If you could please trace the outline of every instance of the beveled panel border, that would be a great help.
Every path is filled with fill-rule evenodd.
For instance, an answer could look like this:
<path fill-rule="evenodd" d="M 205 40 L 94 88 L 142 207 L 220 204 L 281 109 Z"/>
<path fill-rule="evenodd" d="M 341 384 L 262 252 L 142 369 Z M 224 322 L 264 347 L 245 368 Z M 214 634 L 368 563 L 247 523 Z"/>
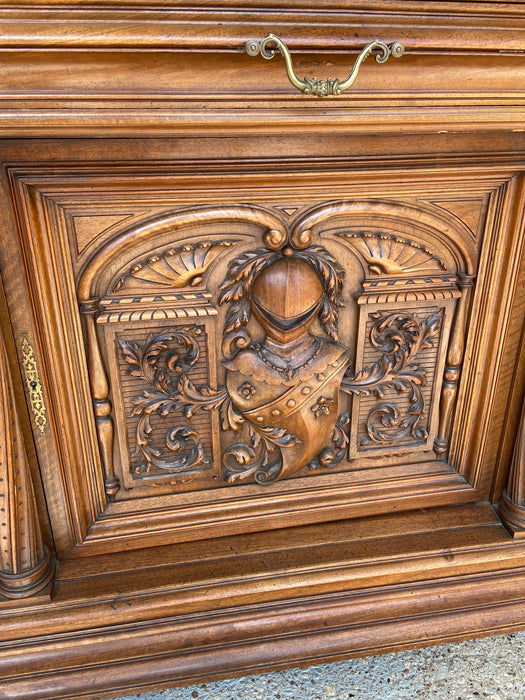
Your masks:
<path fill-rule="evenodd" d="M 233 506 L 217 494 L 200 505 L 189 495 L 177 510 L 167 497 L 138 517 L 124 503 L 108 504 L 101 492 L 100 469 L 96 462 L 86 471 L 91 476 L 86 481 L 83 452 L 90 440 L 86 455 L 97 451 L 89 409 L 86 371 L 81 362 L 76 370 L 85 399 L 66 397 L 74 403 L 65 410 L 55 406 L 55 421 L 68 421 L 68 435 L 75 435 L 79 424 L 85 432 L 70 452 L 57 431 L 54 436 L 61 471 L 41 465 L 49 488 L 68 504 L 70 519 L 66 525 L 61 515 L 54 518 L 60 552 L 64 555 L 78 548 L 78 554 L 94 554 L 109 546 L 129 548 L 152 542 L 170 542 L 175 535 L 180 540 L 213 536 L 220 530 L 224 532 L 224 519 L 214 516 L 218 509 L 227 518 L 231 517 L 231 532 L 278 526 L 284 502 L 268 490 L 258 499 L 252 487 L 245 487 L 241 505 Z M 85 167 L 60 165 L 51 172 L 50 166 L 17 165 L 10 170 L 13 192 L 18 202 L 19 224 L 25 232 L 33 231 L 25 255 L 34 256 L 32 265 L 39 270 L 39 279 L 31 283 L 36 310 L 46 296 L 58 302 L 56 283 L 38 263 L 41 255 L 57 264 L 54 279 L 60 279 L 69 291 L 66 296 L 75 300 L 74 281 L 67 261 L 66 241 L 68 200 L 78 208 L 85 174 L 92 190 L 102 195 L 113 167 L 117 183 L 133 182 L 133 172 L 140 172 L 144 165 L 105 165 L 100 176 L 95 162 Z M 467 481 L 443 463 L 422 464 L 393 480 L 389 487 L 368 485 L 371 495 L 367 502 L 359 504 L 358 491 L 362 484 L 337 484 L 340 515 L 362 515 L 374 512 L 386 512 L 393 507 L 412 508 L 424 503 L 431 492 L 437 504 L 474 500 L 484 493 L 469 485 L 474 474 L 485 473 L 482 483 L 486 493 L 489 466 L 480 459 L 475 466 L 458 463 L 460 472 L 468 473 Z M 431 199 L 433 189 L 442 199 L 448 192 L 458 196 L 459 187 L 483 199 L 491 190 L 493 199 L 507 201 L 506 210 L 513 210 L 520 183 L 516 180 L 512 186 L 498 184 L 509 180 L 508 167 L 470 167 L 471 177 L 465 181 L 463 169 L 444 166 L 438 174 L 434 167 L 417 175 L 412 171 L 400 197 L 409 195 Z M 298 507 L 293 524 L 333 517 L 335 491 L 328 485 L 314 504 L 308 486 L 290 483 L 285 498 L 306 499 L 309 508 Z M 381 196 L 399 186 L 398 173 L 376 170 L 372 179 L 367 174 L 366 187 Z M 148 174 L 167 200 L 170 177 L 176 177 L 172 163 L 168 168 L 157 163 L 148 165 Z M 57 346 L 65 356 L 61 372 L 70 373 L 68 357 L 72 338 L 78 348 L 75 352 L 78 359 L 83 357 L 83 343 L 77 320 L 69 332 L 69 343 Z M 55 385 L 54 393 L 58 392 L 65 379 L 49 365 L 46 379 Z M 42 220 L 62 233 L 45 242 L 40 234 Z M 325 175 L 309 174 L 310 183 L 318 198 Z M 498 283 L 495 274 L 482 289 L 486 299 L 491 299 Z M 271 198 L 275 179 L 269 173 L 262 196 L 263 202 Z M 232 174 L 233 188 L 238 188 L 244 177 L 250 178 L 250 168 L 244 164 L 243 174 Z M 490 427 L 487 422 L 484 436 L 467 421 L 459 427 L 484 440 Z M 486 236 L 497 240 L 500 220 L 493 217 Z M 308 187 L 304 177 L 299 177 L 297 194 L 306 202 Z M 46 345 L 46 320 L 41 318 L 42 350 Z M 232 197 L 216 184 L 213 190 L 223 200 Z M 220 165 L 208 160 L 203 166 L 203 173 L 213 164 L 220 171 Z M 509 316 L 494 322 L 502 327 L 509 323 Z M 348 183 L 348 171 L 340 175 L 340 182 Z M 484 366 L 488 358 L 479 355 L 477 362 Z M 287 171 L 281 165 L 278 183 Z M 360 181 L 360 173 L 355 172 L 355 183 Z M 103 198 L 112 199 L 109 190 Z M 260 182 L 264 182 L 265 175 L 258 175 Z M 61 151 L 67 155 L 70 146 Z"/>

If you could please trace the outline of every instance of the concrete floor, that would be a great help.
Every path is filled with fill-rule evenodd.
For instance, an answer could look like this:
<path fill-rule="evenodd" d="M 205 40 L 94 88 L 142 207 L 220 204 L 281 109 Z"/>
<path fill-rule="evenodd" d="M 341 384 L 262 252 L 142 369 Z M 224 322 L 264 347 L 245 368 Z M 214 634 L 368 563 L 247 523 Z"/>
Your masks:
<path fill-rule="evenodd" d="M 413 700 L 417 698 L 428 700 L 525 700 L 525 632 L 428 648 L 327 664 L 197 685 L 184 688 L 128 695 L 118 700 L 351 700 Z"/>

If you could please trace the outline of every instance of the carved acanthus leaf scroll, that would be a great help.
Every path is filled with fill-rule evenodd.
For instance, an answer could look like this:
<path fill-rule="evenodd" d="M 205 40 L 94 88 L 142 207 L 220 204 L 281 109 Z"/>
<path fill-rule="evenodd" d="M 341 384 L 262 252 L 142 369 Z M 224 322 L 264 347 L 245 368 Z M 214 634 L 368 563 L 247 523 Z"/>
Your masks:
<path fill-rule="evenodd" d="M 338 417 L 331 439 L 331 443 L 321 451 L 317 457 L 312 460 L 308 466 L 309 470 L 332 468 L 346 458 L 349 441 L 347 432 L 350 421 L 350 416 L 349 412 L 345 412 Z"/>
<path fill-rule="evenodd" d="M 403 312 L 395 312 L 384 314 L 376 312 L 370 315 L 374 320 L 369 339 L 370 345 L 381 353 L 380 359 L 371 367 L 366 368 L 354 376 L 345 376 L 341 383 L 341 391 L 356 395 L 373 393 L 377 398 L 382 399 L 387 389 L 393 389 L 398 393 L 406 393 L 409 398 L 409 408 L 404 416 L 394 404 L 385 402 L 378 403 L 369 414 L 366 425 L 367 437 L 362 439 L 363 443 L 368 441 L 380 444 L 391 443 L 401 439 L 409 433 L 415 438 L 422 441 L 428 437 L 427 431 L 419 426 L 425 406 L 420 387 L 426 385 L 426 370 L 413 362 L 417 354 L 423 349 L 431 347 L 440 333 L 442 324 L 442 315 L 433 313 L 421 323 L 413 315 Z"/>
<path fill-rule="evenodd" d="M 283 464 L 281 448 L 295 447 L 302 444 L 302 440 L 298 437 L 289 433 L 283 428 L 261 427 L 257 429 L 250 426 L 249 431 L 249 443 L 237 443 L 227 448 L 223 456 L 223 460 L 225 467 L 225 478 L 228 483 L 233 483 L 252 477 L 256 483 L 262 484 L 269 483 L 279 477 Z"/>
<path fill-rule="evenodd" d="M 390 352 L 394 359 L 392 370 L 386 378 L 374 389 L 374 393 L 381 399 L 386 388 L 391 388 L 400 393 L 406 392 L 409 397 L 409 408 L 405 417 L 393 404 L 383 403 L 372 409 L 367 422 L 367 432 L 370 440 L 377 443 L 391 443 L 405 437 L 409 432 L 415 439 L 425 441 L 429 433 L 419 425 L 422 417 L 425 404 L 420 388 L 426 384 L 426 370 L 411 362 L 421 350 L 431 347 L 440 334 L 442 323 L 442 314 L 432 314 L 421 323 L 415 318 L 407 314 L 395 313 L 382 318 L 380 314 L 372 315 L 378 317 L 370 334 L 370 343 L 380 351 L 384 350 L 387 335 L 389 344 L 399 342 L 399 347 Z M 385 329 L 397 323 L 395 333 L 385 334 Z M 404 335 L 405 342 L 396 339 L 397 329 Z"/>
<path fill-rule="evenodd" d="M 201 465 L 200 469 L 206 469 L 209 462 L 197 433 L 188 425 L 177 422 L 164 431 L 163 443 L 159 442 L 151 420 L 154 415 L 164 418 L 182 408 L 186 408 L 183 412 L 187 418 L 192 414 L 185 406 L 183 396 L 184 387 L 192 386 L 186 374 L 193 369 L 199 358 L 200 351 L 197 339 L 203 332 L 202 326 L 189 326 L 150 334 L 143 346 L 134 341 L 120 339 L 122 356 L 128 365 L 128 374 L 144 381 L 149 387 L 133 400 L 134 407 L 133 414 L 139 417 L 135 432 L 136 446 L 133 456 L 133 469 L 136 474 L 149 474 L 153 468 L 176 474 L 194 471 Z M 213 408 L 217 402 L 212 400 L 207 408 Z"/>

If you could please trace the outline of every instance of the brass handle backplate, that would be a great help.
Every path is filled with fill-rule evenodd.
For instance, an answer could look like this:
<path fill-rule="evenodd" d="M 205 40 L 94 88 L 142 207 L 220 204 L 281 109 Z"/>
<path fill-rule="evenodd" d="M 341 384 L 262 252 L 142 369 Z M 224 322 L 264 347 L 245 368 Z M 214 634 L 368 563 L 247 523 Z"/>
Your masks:
<path fill-rule="evenodd" d="M 334 79 L 320 80 L 314 77 L 306 77 L 301 81 L 294 70 L 291 54 L 285 43 L 277 36 L 270 34 L 261 41 L 249 40 L 246 44 L 246 50 L 249 55 L 255 56 L 259 54 L 266 59 L 272 59 L 278 50 L 284 58 L 287 74 L 291 84 L 305 95 L 314 95 L 318 97 L 324 97 L 332 95 L 339 95 L 355 83 L 361 64 L 373 53 L 378 63 L 384 63 L 391 56 L 398 58 L 404 54 L 404 45 L 400 42 L 395 42 L 389 45 L 381 41 L 376 40 L 368 44 L 361 52 L 357 58 L 350 74 L 345 80 Z"/>

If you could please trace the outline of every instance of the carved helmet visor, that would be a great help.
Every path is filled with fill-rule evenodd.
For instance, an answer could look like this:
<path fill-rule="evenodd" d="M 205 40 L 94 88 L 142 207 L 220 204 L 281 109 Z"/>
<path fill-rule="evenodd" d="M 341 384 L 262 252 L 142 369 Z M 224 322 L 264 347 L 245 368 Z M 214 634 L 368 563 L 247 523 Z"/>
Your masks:
<path fill-rule="evenodd" d="M 301 327 L 316 315 L 323 296 L 323 290 L 321 282 L 317 274 L 308 263 L 294 256 L 279 258 L 259 274 L 254 282 L 251 292 L 251 301 L 253 309 L 264 325 L 269 324 L 284 331 Z"/>

